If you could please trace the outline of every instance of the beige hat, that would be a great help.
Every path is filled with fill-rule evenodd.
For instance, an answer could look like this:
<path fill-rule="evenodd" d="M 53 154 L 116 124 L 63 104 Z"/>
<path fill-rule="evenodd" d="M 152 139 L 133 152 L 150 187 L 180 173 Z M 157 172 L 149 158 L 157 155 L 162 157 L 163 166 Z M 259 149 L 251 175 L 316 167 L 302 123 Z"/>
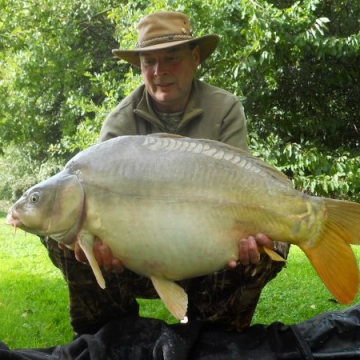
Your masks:
<path fill-rule="evenodd" d="M 118 57 L 136 66 L 140 67 L 140 60 L 139 55 L 141 52 L 150 51 L 168 48 L 191 42 L 196 43 L 200 48 L 200 62 L 202 62 L 210 56 L 216 48 L 220 40 L 219 36 L 214 34 L 202 36 L 197 38 L 192 37 L 189 19 L 185 14 L 178 12 L 155 12 L 143 18 L 138 25 L 138 41 L 135 46 L 135 49 L 131 50 L 113 49 L 112 53 Z"/>

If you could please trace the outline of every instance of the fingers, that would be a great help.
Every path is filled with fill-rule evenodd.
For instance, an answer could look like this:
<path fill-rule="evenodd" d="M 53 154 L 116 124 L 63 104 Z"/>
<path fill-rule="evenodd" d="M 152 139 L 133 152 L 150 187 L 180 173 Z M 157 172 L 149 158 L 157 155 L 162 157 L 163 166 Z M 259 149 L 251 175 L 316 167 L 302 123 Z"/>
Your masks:
<path fill-rule="evenodd" d="M 114 257 L 113 256 L 111 250 L 107 245 L 103 244 L 100 239 L 96 238 L 93 249 L 95 258 L 100 267 L 101 267 L 106 271 L 112 271 L 117 273 L 121 273 L 124 269 L 124 268 L 120 260 Z M 85 254 L 78 243 L 76 241 L 74 250 L 75 252 L 75 258 L 80 262 L 88 264 L 88 261 Z"/>
<path fill-rule="evenodd" d="M 268 248 L 272 250 L 274 249 L 274 242 L 269 238 L 266 235 L 259 233 L 257 235 L 256 233 L 255 239 L 257 244 Z"/>
<path fill-rule="evenodd" d="M 58 242 L 57 244 L 59 248 L 59 249 L 66 250 L 67 248 L 65 245 L 65 244 Z"/>
<path fill-rule="evenodd" d="M 232 260 L 228 262 L 227 266 L 232 269 L 233 269 L 239 264 L 234 260 Z"/>
<path fill-rule="evenodd" d="M 75 257 L 79 262 L 86 263 L 88 262 L 85 254 L 81 248 L 78 242 L 77 243 L 76 241 L 74 250 L 75 254 Z"/>
<path fill-rule="evenodd" d="M 239 260 L 241 264 L 245 265 L 249 265 L 250 263 L 257 264 L 260 262 L 260 254 L 258 250 L 255 238 L 256 237 L 250 236 L 249 237 L 245 239 L 241 239 L 239 242 Z"/>
<path fill-rule="evenodd" d="M 94 246 L 94 253 L 96 260 L 99 265 L 99 266 L 103 267 L 105 271 L 111 270 L 112 266 L 112 254 L 110 248 L 102 243 L 99 239 L 96 239 Z"/>
<path fill-rule="evenodd" d="M 255 237 L 251 236 L 239 240 L 239 247 L 238 262 L 243 265 L 246 266 L 250 264 L 254 264 L 256 265 L 260 263 L 260 252 L 258 246 L 262 247 L 266 247 L 273 250 L 274 248 L 274 242 L 264 234 L 258 233 Z M 232 260 L 227 264 L 229 268 L 235 268 L 237 265 L 237 261 Z"/>
<path fill-rule="evenodd" d="M 113 258 L 112 261 L 112 271 L 116 273 L 120 273 L 124 271 L 124 268 L 120 260 L 116 258 Z"/>

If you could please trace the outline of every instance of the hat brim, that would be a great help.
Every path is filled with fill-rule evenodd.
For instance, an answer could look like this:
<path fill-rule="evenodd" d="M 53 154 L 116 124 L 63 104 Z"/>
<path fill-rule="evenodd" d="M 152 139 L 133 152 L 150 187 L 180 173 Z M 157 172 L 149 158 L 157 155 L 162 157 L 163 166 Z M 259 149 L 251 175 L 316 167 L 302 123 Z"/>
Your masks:
<path fill-rule="evenodd" d="M 157 50 L 165 49 L 177 46 L 188 43 L 196 43 L 200 48 L 200 63 L 206 60 L 215 50 L 219 43 L 220 39 L 219 35 L 211 34 L 189 40 L 185 40 L 175 41 L 147 46 L 147 47 L 130 50 L 115 49 L 111 51 L 115 56 L 140 68 L 140 53 L 142 53 Z"/>

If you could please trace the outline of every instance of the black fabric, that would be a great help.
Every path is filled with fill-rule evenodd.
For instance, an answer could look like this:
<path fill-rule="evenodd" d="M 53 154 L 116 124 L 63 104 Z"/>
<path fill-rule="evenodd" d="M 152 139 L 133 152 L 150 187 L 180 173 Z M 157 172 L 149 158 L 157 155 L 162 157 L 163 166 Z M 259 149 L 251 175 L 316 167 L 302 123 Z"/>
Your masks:
<path fill-rule="evenodd" d="M 357 304 L 345 310 L 321 314 L 311 320 L 300 323 L 294 326 L 301 335 L 302 338 L 316 355 L 316 359 L 360 359 L 360 304 Z"/>
<path fill-rule="evenodd" d="M 360 359 L 360 304 L 343 311 L 322 314 L 307 321 L 291 326 L 276 322 L 268 326 L 259 324 L 253 326 L 242 332 L 227 331 L 220 329 L 212 323 L 196 321 L 186 324 L 177 324 L 169 325 L 159 320 L 134 317 L 127 317 L 111 321 L 95 334 L 91 335 L 81 335 L 69 344 L 43 349 L 23 349 L 9 350 L 4 343 L 0 343 L 0 360 L 112 360 L 126 359 L 137 360 L 234 360 L 243 359 L 250 360 L 254 359 L 271 360 L 277 359 L 288 360 L 339 359 Z"/>

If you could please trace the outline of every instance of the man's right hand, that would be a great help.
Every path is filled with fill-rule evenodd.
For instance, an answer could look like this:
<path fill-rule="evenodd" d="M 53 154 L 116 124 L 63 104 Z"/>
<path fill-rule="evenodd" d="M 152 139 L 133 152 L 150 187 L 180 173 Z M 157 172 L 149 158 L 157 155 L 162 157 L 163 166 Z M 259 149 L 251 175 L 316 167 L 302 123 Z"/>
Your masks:
<path fill-rule="evenodd" d="M 106 271 L 112 271 L 116 273 L 120 273 L 123 272 L 124 268 L 122 264 L 119 259 L 113 257 L 111 250 L 107 245 L 103 244 L 99 238 L 96 238 L 93 249 L 95 258 L 100 267 L 101 267 Z M 78 242 L 76 242 L 74 247 L 75 257 L 78 261 L 84 263 L 88 263 L 88 261 L 85 254 L 81 248 Z M 59 248 L 63 248 L 63 245 L 59 244 Z"/>

